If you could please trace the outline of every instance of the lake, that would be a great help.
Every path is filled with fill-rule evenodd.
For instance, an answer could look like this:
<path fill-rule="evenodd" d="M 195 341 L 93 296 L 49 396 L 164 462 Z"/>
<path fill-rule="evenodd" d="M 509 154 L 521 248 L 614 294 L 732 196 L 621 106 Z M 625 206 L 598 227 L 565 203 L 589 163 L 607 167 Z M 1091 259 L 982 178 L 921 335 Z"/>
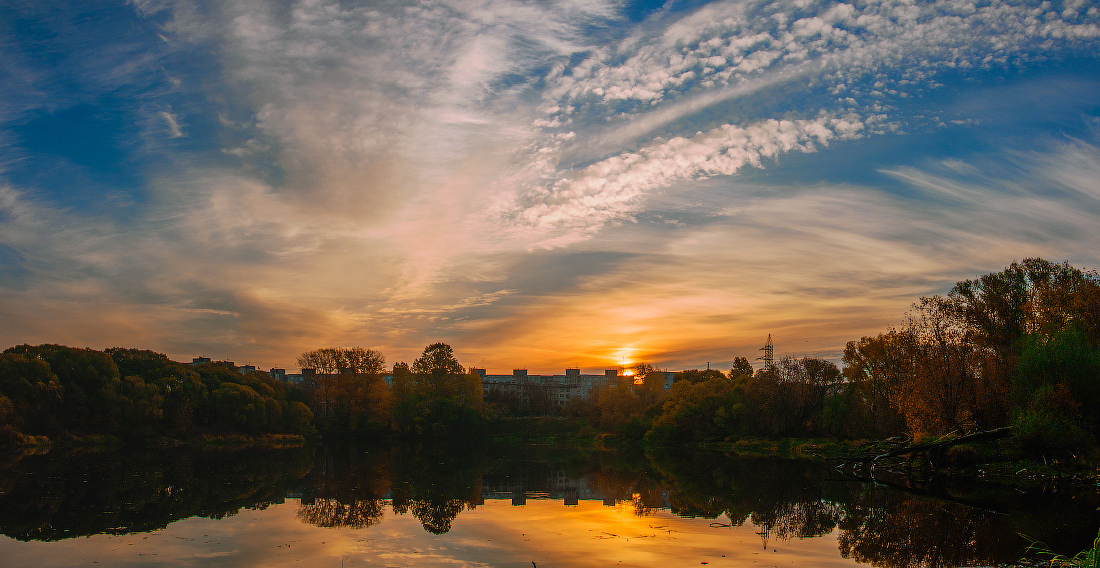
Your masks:
<path fill-rule="evenodd" d="M 942 567 L 1008 565 L 1017 561 L 1034 538 L 1061 552 L 1075 552 L 1091 544 L 1100 523 L 1097 492 L 1056 486 L 1031 487 L 948 479 L 872 483 L 846 478 L 828 462 L 728 455 L 715 452 L 677 453 L 630 448 L 614 451 L 538 446 L 484 446 L 439 443 L 429 446 L 330 446 L 315 448 L 134 452 L 58 452 L 0 459 L 0 566 L 44 568 L 79 566 L 329 567 L 382 566 L 834 566 Z"/>

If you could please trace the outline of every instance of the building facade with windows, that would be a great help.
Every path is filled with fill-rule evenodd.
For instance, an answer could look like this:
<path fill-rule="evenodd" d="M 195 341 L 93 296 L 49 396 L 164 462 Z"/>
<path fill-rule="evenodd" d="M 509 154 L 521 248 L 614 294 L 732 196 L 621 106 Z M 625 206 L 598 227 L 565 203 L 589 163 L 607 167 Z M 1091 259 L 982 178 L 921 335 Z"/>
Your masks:
<path fill-rule="evenodd" d="M 489 399 L 494 391 L 512 397 L 524 406 L 530 405 L 545 397 L 553 407 L 559 408 L 572 399 L 587 397 L 593 389 L 624 378 L 617 369 L 608 369 L 602 374 L 582 374 L 579 369 L 566 369 L 564 374 L 556 375 L 531 375 L 524 369 L 514 369 L 512 374 L 488 374 L 485 369 L 475 368 L 471 370 L 480 377 L 484 399 Z"/>

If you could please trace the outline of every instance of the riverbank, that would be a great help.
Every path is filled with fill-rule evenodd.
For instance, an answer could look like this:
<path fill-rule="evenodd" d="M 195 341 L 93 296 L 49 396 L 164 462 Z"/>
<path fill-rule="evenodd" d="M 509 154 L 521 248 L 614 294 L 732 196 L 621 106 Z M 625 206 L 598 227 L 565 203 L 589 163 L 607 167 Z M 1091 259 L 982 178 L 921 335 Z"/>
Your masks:
<path fill-rule="evenodd" d="M 1029 487 L 1053 483 L 1086 486 L 1100 484 L 1100 462 L 1092 454 L 1072 460 L 1038 460 L 1021 458 L 1002 440 L 982 440 L 955 444 L 950 436 L 939 440 L 922 440 L 920 445 L 901 439 L 879 440 L 822 438 L 788 438 L 774 439 L 751 437 L 725 441 L 661 445 L 599 431 L 581 417 L 516 417 L 491 420 L 483 435 L 467 443 L 592 450 L 632 448 L 637 451 L 668 453 L 714 452 L 747 457 L 770 457 L 831 462 L 839 472 L 856 479 L 886 479 L 893 483 L 921 485 L 933 477 L 959 479 Z M 26 455 L 51 452 L 55 450 L 114 451 L 126 448 L 144 449 L 165 448 L 285 448 L 302 447 L 324 442 L 342 443 L 420 441 L 436 438 L 418 437 L 412 440 L 402 438 L 330 440 L 293 434 L 248 435 L 236 433 L 198 435 L 193 437 L 122 438 L 114 436 L 73 436 L 57 439 L 40 436 L 25 436 L 21 444 L 7 446 L 6 452 Z"/>
<path fill-rule="evenodd" d="M 957 436 L 922 440 L 916 445 L 910 440 L 897 438 L 884 440 L 823 438 L 788 438 L 774 439 L 749 437 L 726 441 L 663 445 L 648 444 L 644 441 L 598 431 L 582 419 L 566 417 L 520 417 L 491 421 L 487 435 L 490 442 L 593 449 L 635 446 L 651 451 L 678 453 L 708 451 L 747 457 L 772 457 L 832 462 L 841 473 L 860 480 L 887 475 L 901 484 L 916 480 L 922 482 L 933 477 L 947 477 L 1021 486 L 1032 486 L 1054 483 L 1084 486 L 1100 484 L 1100 456 L 1089 454 L 1069 459 L 1036 460 L 1023 457 L 1005 440 L 962 440 Z"/>
<path fill-rule="evenodd" d="M 279 449 L 305 446 L 311 441 L 304 436 L 291 434 L 269 434 L 255 435 L 233 434 L 205 434 L 189 438 L 165 437 L 138 439 L 125 439 L 120 437 L 104 435 L 86 436 L 72 436 L 59 439 L 52 439 L 46 436 L 24 436 L 23 443 L 6 445 L 0 448 L 4 453 L 28 455 L 46 453 L 57 450 L 102 451 L 116 451 L 126 449 L 187 448 L 197 449 L 210 448 L 256 448 Z"/>

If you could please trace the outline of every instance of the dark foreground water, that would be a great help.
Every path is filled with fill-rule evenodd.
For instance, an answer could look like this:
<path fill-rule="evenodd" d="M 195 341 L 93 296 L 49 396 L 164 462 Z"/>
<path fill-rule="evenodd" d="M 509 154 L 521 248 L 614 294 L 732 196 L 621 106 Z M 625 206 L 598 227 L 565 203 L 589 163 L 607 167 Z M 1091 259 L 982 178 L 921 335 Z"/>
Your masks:
<path fill-rule="evenodd" d="M 545 568 L 555 566 L 839 566 L 942 567 L 1014 564 L 1034 538 L 1057 550 L 1074 552 L 1090 545 L 1100 521 L 1097 492 L 936 481 L 907 489 L 845 479 L 827 464 L 774 458 L 750 458 L 711 453 L 688 454 L 590 451 L 523 446 L 473 449 L 458 443 L 438 446 L 119 453 L 57 453 L 0 459 L 0 567 L 130 566 L 276 567 L 287 566 L 507 566 Z"/>

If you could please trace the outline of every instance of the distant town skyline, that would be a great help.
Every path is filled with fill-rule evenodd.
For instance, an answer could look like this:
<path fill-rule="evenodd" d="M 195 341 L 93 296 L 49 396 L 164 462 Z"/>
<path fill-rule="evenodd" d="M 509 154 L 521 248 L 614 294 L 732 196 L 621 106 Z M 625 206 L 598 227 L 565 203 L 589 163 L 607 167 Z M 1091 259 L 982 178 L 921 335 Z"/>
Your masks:
<path fill-rule="evenodd" d="M 410 362 L 432 341 L 450 343 L 463 366 L 505 370 L 519 363 L 540 374 L 575 366 L 590 371 L 643 361 L 667 369 L 728 368 L 734 357 L 754 358 L 770 333 L 777 353 L 838 359 L 845 343 L 901 323 L 912 302 L 1029 256 L 1100 269 L 1100 7 L 1082 0 L 1008 2 L 601 0 L 551 2 L 447 0 L 348 3 L 335 0 L 152 0 L 71 2 L 13 0 L 0 8 L 0 342 L 153 349 L 182 362 L 199 355 L 288 368 L 303 351 L 324 347 L 369 346 L 393 362 Z"/>

